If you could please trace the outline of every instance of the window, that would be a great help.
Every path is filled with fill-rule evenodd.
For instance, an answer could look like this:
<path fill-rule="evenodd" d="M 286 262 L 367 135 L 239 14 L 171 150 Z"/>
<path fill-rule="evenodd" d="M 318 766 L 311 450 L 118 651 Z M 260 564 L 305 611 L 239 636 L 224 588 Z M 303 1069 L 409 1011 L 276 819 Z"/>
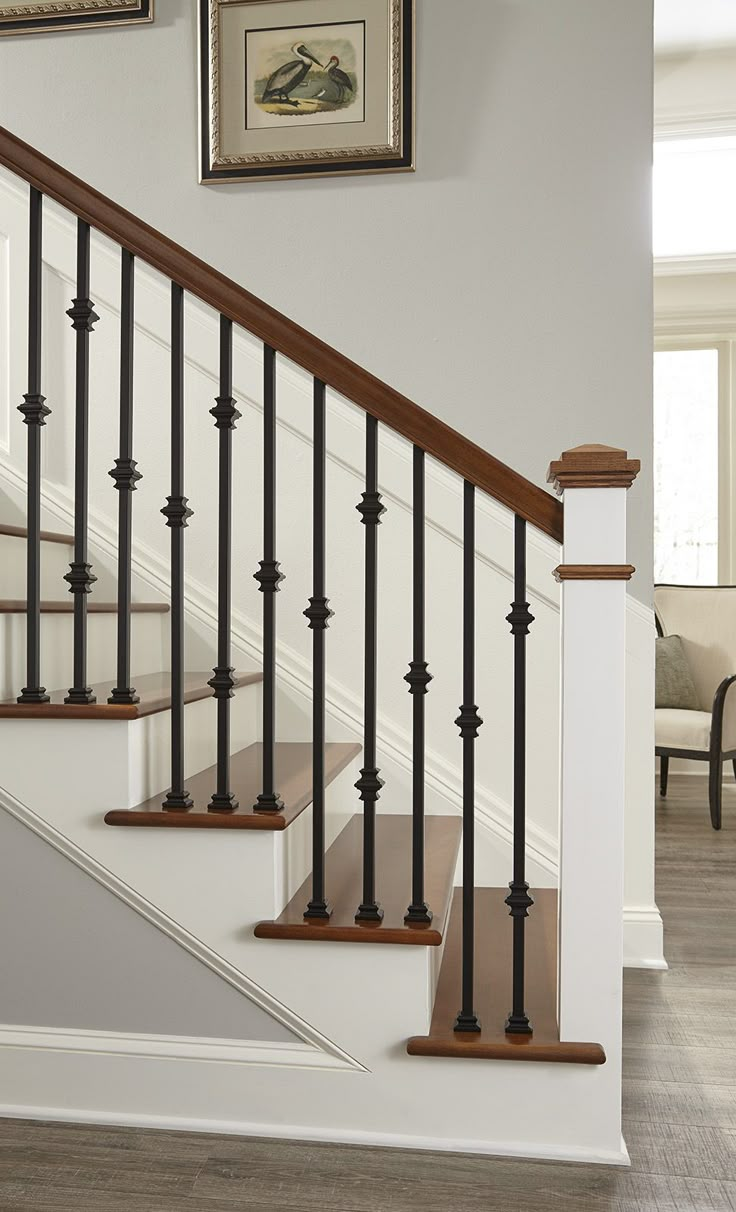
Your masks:
<path fill-rule="evenodd" d="M 719 571 L 730 572 L 728 554 L 722 550 L 719 562 L 719 359 L 722 355 L 718 347 L 668 350 L 655 353 L 654 384 L 655 582 L 687 584 L 719 584 Z"/>
<path fill-rule="evenodd" d="M 653 212 L 653 243 L 655 256 L 676 256 L 736 252 L 736 137 L 714 137 L 657 141 L 654 150 Z"/>

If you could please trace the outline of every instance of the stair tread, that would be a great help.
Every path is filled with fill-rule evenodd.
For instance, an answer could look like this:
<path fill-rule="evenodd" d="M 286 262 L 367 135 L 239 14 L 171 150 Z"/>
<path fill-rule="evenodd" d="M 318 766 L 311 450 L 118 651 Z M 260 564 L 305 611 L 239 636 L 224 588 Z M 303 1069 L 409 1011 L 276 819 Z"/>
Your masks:
<path fill-rule="evenodd" d="M 112 681 L 96 683 L 91 688 L 97 699 L 95 704 L 64 704 L 67 688 L 50 691 L 51 702 L 47 704 L 18 704 L 14 699 L 0 703 L 0 718 L 85 719 L 130 720 L 167 710 L 171 707 L 171 674 L 167 671 L 131 676 L 131 683 L 139 694 L 140 702 L 134 705 L 109 704 L 107 700 L 116 683 Z M 212 690 L 208 683 L 212 670 L 188 672 L 184 673 L 184 701 L 189 704 L 212 696 Z M 234 674 L 236 689 L 264 680 L 261 672 Z"/>
<path fill-rule="evenodd" d="M 434 916 L 430 925 L 406 925 L 403 920 L 411 895 L 411 846 L 412 818 L 408 815 L 378 814 L 376 820 L 376 855 L 377 895 L 385 914 L 381 923 L 355 923 L 354 916 L 362 897 L 362 855 L 363 815 L 354 816 L 327 851 L 325 863 L 325 887 L 333 911 L 330 920 L 305 920 L 303 914 L 311 894 L 311 877 L 307 879 L 277 920 L 259 922 L 254 932 L 257 938 L 345 942 L 367 942 L 435 946 L 441 944 L 451 898 L 462 827 L 459 817 L 427 816 L 425 823 L 425 896 Z"/>
<path fill-rule="evenodd" d="M 163 792 L 132 809 L 114 809 L 105 815 L 107 825 L 170 828 L 246 829 L 278 831 L 285 829 L 312 801 L 312 745 L 308 742 L 279 742 L 276 746 L 276 784 L 285 806 L 280 813 L 255 812 L 253 806 L 261 790 L 262 744 L 256 743 L 231 756 L 231 788 L 239 801 L 239 807 L 232 813 L 212 813 L 207 811 L 207 805 L 216 785 L 216 764 L 188 778 L 187 786 L 195 806 L 186 812 L 167 812 L 162 809 Z M 361 751 L 360 745 L 350 743 L 331 743 L 326 746 L 325 762 L 326 782 L 331 782 Z"/>
<path fill-rule="evenodd" d="M 73 546 L 74 542 L 74 535 L 58 532 L 45 530 L 41 530 L 40 537 L 42 542 L 50 542 L 62 544 L 68 546 Z M 27 527 L 5 523 L 0 523 L 0 536 L 6 536 L 26 539 L 28 534 Z"/>
<path fill-rule="evenodd" d="M 71 594 L 68 599 L 52 600 L 42 600 L 40 605 L 41 613 L 73 613 L 74 603 Z M 170 609 L 169 604 L 164 602 L 133 602 L 130 609 L 134 613 L 168 613 Z M 0 613 L 20 613 L 25 614 L 27 610 L 27 602 L 23 599 L 0 599 Z M 118 613 L 118 603 L 97 601 L 92 597 L 88 600 L 87 607 L 88 613 Z"/>
<path fill-rule="evenodd" d="M 533 1036 L 505 1036 L 504 1027 L 511 1002 L 512 948 L 512 923 L 505 901 L 508 888 L 475 888 L 475 1010 L 482 1027 L 481 1033 L 456 1033 L 452 1028 L 460 1006 L 462 955 L 462 888 L 455 889 L 429 1035 L 412 1037 L 406 1046 L 409 1055 L 420 1056 L 603 1064 L 606 1056 L 600 1044 L 560 1042 L 557 1018 L 557 890 L 536 889 L 526 926 L 526 1009 L 534 1032 Z"/>

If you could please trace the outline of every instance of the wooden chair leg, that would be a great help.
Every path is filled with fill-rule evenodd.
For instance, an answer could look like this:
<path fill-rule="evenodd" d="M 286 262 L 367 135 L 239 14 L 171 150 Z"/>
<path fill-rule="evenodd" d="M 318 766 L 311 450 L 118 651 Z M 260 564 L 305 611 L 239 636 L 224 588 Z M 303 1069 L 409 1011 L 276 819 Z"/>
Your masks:
<path fill-rule="evenodd" d="M 660 795 L 663 799 L 667 795 L 669 766 L 669 756 L 662 755 L 660 758 Z M 735 761 L 735 771 L 736 769 L 736 759 Z"/>
<path fill-rule="evenodd" d="M 720 830 L 722 823 L 722 794 L 723 762 L 720 756 L 716 757 L 712 755 L 710 760 L 709 775 L 709 802 L 711 822 L 714 830 Z"/>

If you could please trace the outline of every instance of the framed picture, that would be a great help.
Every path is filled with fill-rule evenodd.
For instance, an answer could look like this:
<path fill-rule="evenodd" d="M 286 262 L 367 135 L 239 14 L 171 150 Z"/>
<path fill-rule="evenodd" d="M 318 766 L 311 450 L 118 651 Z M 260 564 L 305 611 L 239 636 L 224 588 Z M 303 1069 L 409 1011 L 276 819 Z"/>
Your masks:
<path fill-rule="evenodd" d="M 11 0 L 0 0 L 0 35 L 48 31 L 55 30 L 153 21 L 153 0 L 28 0 L 24 3 L 18 3 Z"/>
<path fill-rule="evenodd" d="M 391 171 L 411 171 L 414 167 L 414 0 L 200 0 L 201 182 L 210 183 Z"/>

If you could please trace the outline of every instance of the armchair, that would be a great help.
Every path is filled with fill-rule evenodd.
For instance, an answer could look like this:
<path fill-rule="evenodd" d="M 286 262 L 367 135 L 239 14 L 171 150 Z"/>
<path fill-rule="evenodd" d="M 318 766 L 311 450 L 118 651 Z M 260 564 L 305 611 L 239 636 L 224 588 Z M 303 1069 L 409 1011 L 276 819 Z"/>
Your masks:
<path fill-rule="evenodd" d="M 655 609 L 659 634 L 681 636 L 698 697 L 700 710 L 661 708 L 655 709 L 655 754 L 660 757 L 660 795 L 666 797 L 670 757 L 676 757 L 709 762 L 709 802 L 711 822 L 714 829 L 720 829 L 722 821 L 722 786 L 724 761 L 733 761 L 736 774 L 736 691 L 729 692 L 736 679 L 736 587 L 657 585 L 655 589 Z"/>

